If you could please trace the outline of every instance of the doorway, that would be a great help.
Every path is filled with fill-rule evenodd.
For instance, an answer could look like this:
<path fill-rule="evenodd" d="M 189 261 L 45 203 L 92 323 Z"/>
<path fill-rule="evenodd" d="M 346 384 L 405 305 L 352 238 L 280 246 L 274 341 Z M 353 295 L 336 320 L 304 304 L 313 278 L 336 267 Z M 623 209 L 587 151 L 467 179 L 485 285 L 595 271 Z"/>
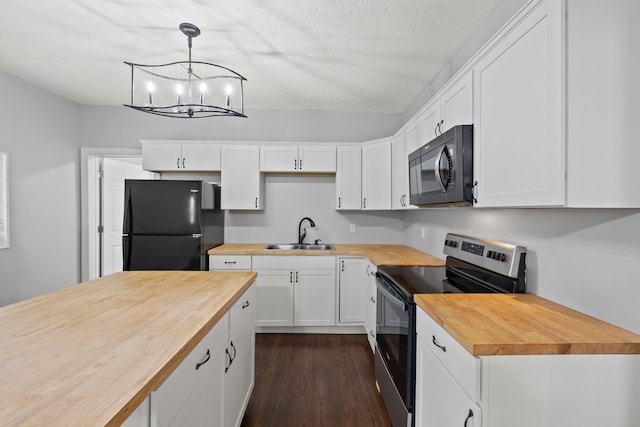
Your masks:
<path fill-rule="evenodd" d="M 98 149 L 82 149 L 82 199 L 82 281 L 93 279 L 122 270 L 122 221 L 124 213 L 124 179 L 156 179 L 156 174 L 142 170 L 142 158 L 140 150 L 102 151 Z"/>

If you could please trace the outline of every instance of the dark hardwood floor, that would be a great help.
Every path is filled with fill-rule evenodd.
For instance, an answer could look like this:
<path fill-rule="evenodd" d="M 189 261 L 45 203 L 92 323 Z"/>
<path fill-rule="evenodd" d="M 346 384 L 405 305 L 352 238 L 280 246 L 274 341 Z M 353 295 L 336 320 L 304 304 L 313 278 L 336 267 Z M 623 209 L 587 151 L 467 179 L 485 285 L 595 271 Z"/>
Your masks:
<path fill-rule="evenodd" d="M 279 334 L 256 334 L 256 375 L 255 386 L 241 427 L 295 426 L 306 427 L 339 427 L 344 426 L 391 427 L 390 421 L 380 395 L 376 388 L 373 370 L 373 357 L 369 347 L 366 335 Z"/>

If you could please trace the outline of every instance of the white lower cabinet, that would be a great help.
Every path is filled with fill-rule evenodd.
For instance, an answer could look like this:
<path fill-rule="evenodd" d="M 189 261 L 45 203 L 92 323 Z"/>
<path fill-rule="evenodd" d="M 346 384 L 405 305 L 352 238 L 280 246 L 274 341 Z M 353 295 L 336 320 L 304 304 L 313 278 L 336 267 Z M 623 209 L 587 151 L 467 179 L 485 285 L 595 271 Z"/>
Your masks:
<path fill-rule="evenodd" d="M 632 427 L 640 425 L 640 409 L 636 403 L 640 397 L 640 359 L 639 355 L 607 354 L 520 355 L 473 356 L 419 307 L 417 313 L 416 386 L 415 427 L 471 426 L 502 427 L 553 427 L 576 426 L 594 427 L 607 426 Z"/>
<path fill-rule="evenodd" d="M 335 257 L 329 256 L 279 256 L 254 256 L 252 260 L 253 271 L 259 273 L 256 281 L 257 293 L 257 313 L 256 326 L 335 326 L 335 298 L 336 284 Z"/>
<path fill-rule="evenodd" d="M 364 320 L 365 312 L 364 298 L 366 294 L 367 290 L 366 286 L 368 282 L 368 278 L 365 271 L 367 262 L 364 258 L 356 258 L 340 257 L 338 260 L 338 269 L 339 309 L 339 322 L 348 324 L 353 323 L 363 324 Z"/>
<path fill-rule="evenodd" d="M 256 300 L 255 295 L 255 285 L 252 285 L 185 358 L 172 373 L 150 396 L 150 427 L 173 426 L 195 427 L 200 426 L 239 427 L 253 387 L 254 375 L 255 335 L 254 329 Z"/>

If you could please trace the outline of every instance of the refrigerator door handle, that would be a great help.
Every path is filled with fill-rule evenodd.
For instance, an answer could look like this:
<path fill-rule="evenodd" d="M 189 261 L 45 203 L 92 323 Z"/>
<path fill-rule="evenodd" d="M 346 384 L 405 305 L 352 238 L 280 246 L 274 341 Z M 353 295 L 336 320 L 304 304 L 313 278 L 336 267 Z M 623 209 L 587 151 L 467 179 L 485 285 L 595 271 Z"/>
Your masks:
<path fill-rule="evenodd" d="M 132 223 L 133 216 L 131 211 L 132 209 L 132 203 L 131 192 L 129 189 L 126 194 L 126 204 L 124 218 L 123 231 L 126 233 L 123 233 L 123 241 L 126 236 L 126 246 L 123 246 L 123 270 L 128 271 L 131 269 L 132 243 L 132 238 L 128 235 L 133 231 L 132 228 L 133 224 Z"/>
<path fill-rule="evenodd" d="M 192 237 L 197 238 L 199 238 L 203 235 L 201 234 L 192 234 Z"/>

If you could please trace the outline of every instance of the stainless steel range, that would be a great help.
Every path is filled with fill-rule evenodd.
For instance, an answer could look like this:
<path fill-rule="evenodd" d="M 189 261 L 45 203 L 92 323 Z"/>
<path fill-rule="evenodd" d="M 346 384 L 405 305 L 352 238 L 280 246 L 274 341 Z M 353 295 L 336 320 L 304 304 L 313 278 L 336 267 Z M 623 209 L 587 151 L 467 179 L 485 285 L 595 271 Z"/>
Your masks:
<path fill-rule="evenodd" d="M 415 320 L 416 305 L 413 299 L 413 294 L 440 293 L 525 293 L 526 247 L 449 233 L 445 239 L 443 252 L 447 255 L 445 267 L 409 267 L 387 266 L 379 267 L 376 277 L 377 285 L 377 325 L 375 363 L 375 376 L 394 427 L 414 427 L 413 417 L 415 386 L 415 351 L 416 347 Z"/>

